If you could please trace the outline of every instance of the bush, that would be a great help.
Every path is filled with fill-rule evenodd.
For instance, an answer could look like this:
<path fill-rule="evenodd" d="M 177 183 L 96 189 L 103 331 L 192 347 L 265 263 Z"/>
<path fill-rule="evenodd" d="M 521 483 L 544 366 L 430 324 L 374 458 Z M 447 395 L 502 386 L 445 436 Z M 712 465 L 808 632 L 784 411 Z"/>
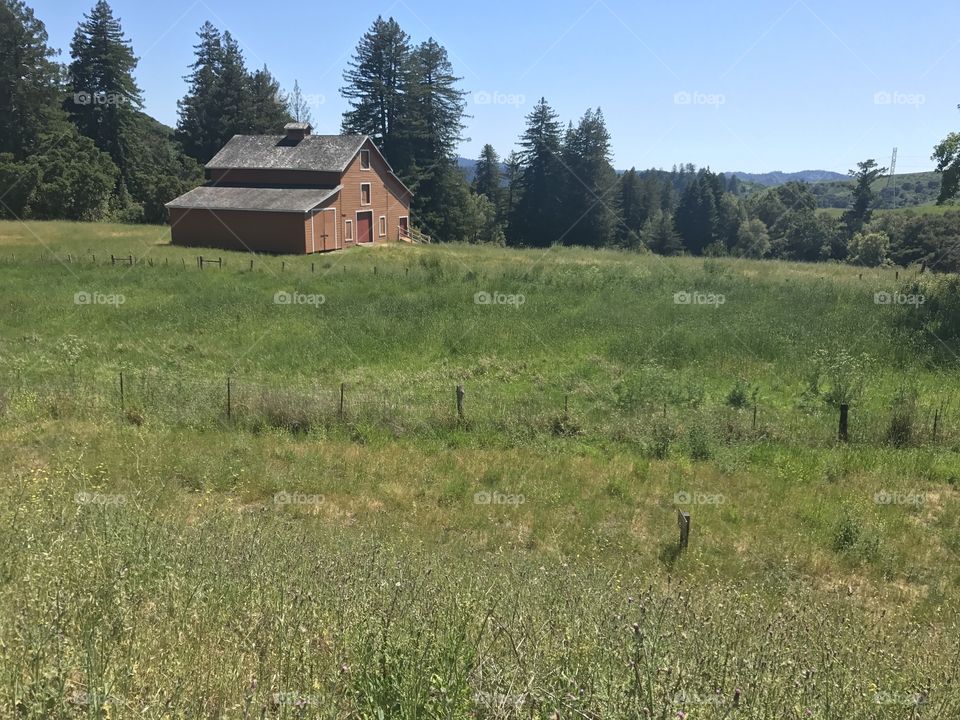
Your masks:
<path fill-rule="evenodd" d="M 738 378 L 733 387 L 727 395 L 726 402 L 729 406 L 737 408 L 742 408 L 746 407 L 750 404 L 751 400 L 755 400 L 756 394 L 756 389 L 752 389 L 744 378 Z"/>

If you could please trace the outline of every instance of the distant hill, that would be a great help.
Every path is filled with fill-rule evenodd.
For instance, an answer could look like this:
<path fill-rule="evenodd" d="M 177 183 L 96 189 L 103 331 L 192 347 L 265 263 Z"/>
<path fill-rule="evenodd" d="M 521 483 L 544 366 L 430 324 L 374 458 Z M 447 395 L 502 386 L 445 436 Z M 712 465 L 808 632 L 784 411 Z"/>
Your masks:
<path fill-rule="evenodd" d="M 765 173 L 752 173 L 740 172 L 724 173 L 728 176 L 733 175 L 744 181 L 765 186 L 774 186 L 793 181 L 802 181 L 810 183 L 829 181 L 840 181 L 849 179 L 846 174 L 823 170 L 805 170 L 800 172 L 785 173 L 781 171 L 776 171 Z"/>

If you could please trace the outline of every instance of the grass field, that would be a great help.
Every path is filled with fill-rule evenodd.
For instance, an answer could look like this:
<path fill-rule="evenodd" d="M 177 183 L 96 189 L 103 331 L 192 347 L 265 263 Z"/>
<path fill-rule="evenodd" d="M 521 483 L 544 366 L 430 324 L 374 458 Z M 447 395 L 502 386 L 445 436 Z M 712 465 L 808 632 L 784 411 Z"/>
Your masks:
<path fill-rule="evenodd" d="M 461 246 L 385 246 L 310 257 L 253 257 L 212 251 L 225 265 L 197 268 L 198 251 L 170 248 L 165 228 L 55 223 L 1 223 L 0 236 L 0 454 L 5 468 L 0 518 L 0 715 L 13 717 L 290 718 L 929 718 L 957 716 L 960 437 L 954 350 L 900 322 L 912 306 L 876 303 L 876 293 L 893 293 L 917 271 L 655 256 L 570 249 L 523 251 Z M 837 443 L 837 397 L 850 397 L 851 443 Z M 691 546 L 678 551 L 677 509 L 692 514 Z M 463 416 L 457 414 L 457 385 L 464 388 Z"/>

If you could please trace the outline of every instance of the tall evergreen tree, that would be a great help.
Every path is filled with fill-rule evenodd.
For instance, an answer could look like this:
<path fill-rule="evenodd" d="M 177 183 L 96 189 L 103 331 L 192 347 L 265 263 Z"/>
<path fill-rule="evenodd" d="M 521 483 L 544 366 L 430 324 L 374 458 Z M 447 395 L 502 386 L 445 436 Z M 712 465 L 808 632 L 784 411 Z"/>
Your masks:
<path fill-rule="evenodd" d="M 423 218 L 454 214 L 467 215 L 470 209 L 465 206 L 467 196 L 460 186 L 466 184 L 464 175 L 455 165 L 455 149 L 462 136 L 465 101 L 465 93 L 456 87 L 460 79 L 454 74 L 446 50 L 431 38 L 420 45 L 411 53 L 409 60 L 408 83 L 399 135 L 393 147 L 393 156 L 387 156 L 418 188 L 413 200 L 413 212 Z M 454 183 L 456 187 L 441 188 L 442 183 Z"/>
<path fill-rule="evenodd" d="M 250 103 L 251 125 L 250 132 L 257 134 L 281 134 L 284 125 L 292 120 L 292 115 L 288 108 L 288 98 L 282 91 L 279 83 L 265 66 L 255 71 L 250 78 Z M 295 83 L 295 91 L 299 89 Z"/>
<path fill-rule="evenodd" d="M 132 75 L 138 61 L 128 40 L 124 37 L 121 25 L 106 0 L 99 0 L 79 24 L 71 44 L 72 61 L 68 67 L 68 78 L 70 93 L 67 100 L 67 108 L 80 133 L 92 139 L 98 148 L 108 153 L 121 172 L 121 179 L 129 181 L 134 143 L 135 112 L 142 108 L 142 94 Z"/>
<path fill-rule="evenodd" d="M 18 161 L 30 154 L 40 142 L 40 136 L 55 119 L 63 118 L 58 106 L 61 92 L 60 81 L 60 67 L 53 59 L 58 53 L 48 46 L 48 37 L 45 26 L 22 0 L 0 0 L 0 109 L 0 153 L 9 153 Z"/>
<path fill-rule="evenodd" d="M 345 84 L 340 93 L 348 101 L 350 108 L 343 116 L 342 129 L 343 133 L 357 133 L 371 136 L 399 173 L 405 174 L 407 162 L 401 162 L 402 140 L 401 136 L 402 120 L 409 88 L 410 61 L 411 51 L 409 37 L 392 17 L 386 20 L 378 16 L 367 33 L 362 37 L 343 77 Z"/>
<path fill-rule="evenodd" d="M 561 126 L 557 115 L 542 97 L 527 118 L 527 126 L 520 140 L 521 151 L 519 155 L 521 167 L 515 190 L 518 196 L 510 218 L 507 244 L 546 247 L 559 240 L 560 226 L 558 219 L 562 217 L 563 168 L 559 160 L 561 145 Z"/>
<path fill-rule="evenodd" d="M 718 238 L 718 216 L 715 197 L 710 180 L 702 170 L 687 187 L 682 195 L 674 217 L 675 225 L 686 249 L 693 254 L 700 255 Z"/>
<path fill-rule="evenodd" d="M 576 127 L 569 131 L 561 155 L 566 172 L 564 176 L 564 217 L 563 240 L 564 244 L 579 244 L 595 247 L 604 247 L 614 243 L 618 227 L 617 207 L 619 203 L 619 196 L 612 191 L 617 183 L 617 176 L 610 162 L 610 139 L 601 110 L 586 111 Z"/>
<path fill-rule="evenodd" d="M 486 196 L 494 205 L 498 213 L 502 212 L 503 200 L 503 189 L 501 177 L 501 169 L 499 157 L 491 144 L 485 144 L 482 148 L 480 157 L 476 162 L 473 184 L 473 190 L 478 194 Z"/>
<path fill-rule="evenodd" d="M 219 82 L 223 51 L 222 35 L 208 20 L 198 33 L 199 42 L 195 47 L 195 60 L 191 67 L 191 73 L 184 78 L 189 86 L 187 95 L 178 102 L 179 119 L 176 134 L 186 153 L 202 162 L 208 161 L 219 150 L 223 143 L 218 121 L 219 111 L 216 105 L 217 86 Z"/>

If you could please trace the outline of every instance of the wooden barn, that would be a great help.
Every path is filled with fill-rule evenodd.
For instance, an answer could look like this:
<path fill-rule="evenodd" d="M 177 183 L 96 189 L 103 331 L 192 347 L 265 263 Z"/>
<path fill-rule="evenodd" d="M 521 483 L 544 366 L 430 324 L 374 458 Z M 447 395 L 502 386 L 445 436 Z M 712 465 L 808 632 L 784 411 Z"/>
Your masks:
<path fill-rule="evenodd" d="M 410 238 L 409 210 L 412 193 L 398 178 L 375 144 L 366 135 L 313 135 L 309 124 L 293 123 L 287 125 L 283 136 L 234 136 L 205 167 L 207 183 L 167 203 L 173 245 L 293 254 L 329 251 L 348 247 Z"/>

